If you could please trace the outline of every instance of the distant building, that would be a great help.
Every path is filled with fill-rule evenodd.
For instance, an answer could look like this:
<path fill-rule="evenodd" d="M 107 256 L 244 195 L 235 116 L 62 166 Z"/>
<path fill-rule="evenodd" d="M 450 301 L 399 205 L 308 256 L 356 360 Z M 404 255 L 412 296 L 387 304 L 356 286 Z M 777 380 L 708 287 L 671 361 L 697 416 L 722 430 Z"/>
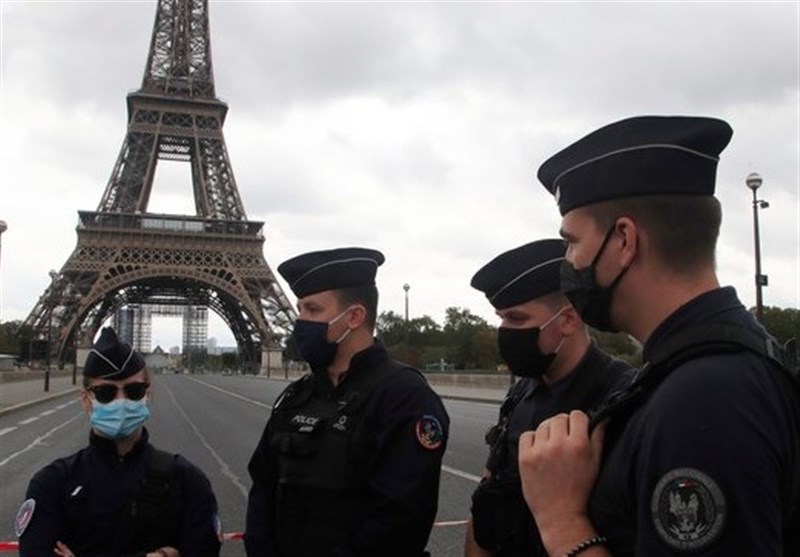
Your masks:
<path fill-rule="evenodd" d="M 14 355 L 4 354 L 0 354 L 0 371 L 12 371 L 16 369 L 16 364 L 18 357 Z"/>
<path fill-rule="evenodd" d="M 156 346 L 152 353 L 145 355 L 146 366 L 149 371 L 157 373 L 163 371 L 171 366 L 170 358 L 160 346 Z"/>

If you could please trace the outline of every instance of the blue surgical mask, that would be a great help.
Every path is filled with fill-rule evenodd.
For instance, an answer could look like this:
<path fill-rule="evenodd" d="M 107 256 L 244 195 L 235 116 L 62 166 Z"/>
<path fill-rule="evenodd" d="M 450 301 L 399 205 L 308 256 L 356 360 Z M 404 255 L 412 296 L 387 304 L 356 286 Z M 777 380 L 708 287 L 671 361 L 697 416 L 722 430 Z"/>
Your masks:
<path fill-rule="evenodd" d="M 150 411 L 145 398 L 137 401 L 120 398 L 106 404 L 99 403 L 95 400 L 92 401 L 92 411 L 90 419 L 91 426 L 105 437 L 116 440 L 128 437 L 134 433 L 150 416 Z"/>
<path fill-rule="evenodd" d="M 302 358 L 306 361 L 314 372 L 325 373 L 328 367 L 334 360 L 340 343 L 350 332 L 350 328 L 338 339 L 334 342 L 327 341 L 327 337 L 329 325 L 334 324 L 352 308 L 348 308 L 328 323 L 299 319 L 295 321 L 292 337 Z"/>

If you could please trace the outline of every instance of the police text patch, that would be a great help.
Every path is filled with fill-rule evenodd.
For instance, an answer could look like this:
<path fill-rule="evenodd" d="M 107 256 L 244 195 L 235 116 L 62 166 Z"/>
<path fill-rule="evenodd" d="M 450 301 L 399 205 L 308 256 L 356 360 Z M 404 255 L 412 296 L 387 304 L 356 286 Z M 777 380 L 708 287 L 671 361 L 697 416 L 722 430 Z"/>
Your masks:
<path fill-rule="evenodd" d="M 651 501 L 651 511 L 655 528 L 662 541 L 672 549 L 679 552 L 690 552 L 706 548 L 716 540 L 722 532 L 726 522 L 726 503 L 724 495 L 715 481 L 705 473 L 692 468 L 679 468 L 666 473 L 660 480 L 654 490 Z"/>

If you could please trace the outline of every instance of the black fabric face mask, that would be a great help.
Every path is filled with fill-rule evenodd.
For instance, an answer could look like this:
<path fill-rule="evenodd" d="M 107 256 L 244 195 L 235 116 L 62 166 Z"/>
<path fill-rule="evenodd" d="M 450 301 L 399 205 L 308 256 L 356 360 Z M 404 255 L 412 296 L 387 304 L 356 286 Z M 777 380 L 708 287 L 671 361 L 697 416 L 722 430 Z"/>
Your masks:
<path fill-rule="evenodd" d="M 585 323 L 599 331 L 618 332 L 611 320 L 611 308 L 614 289 L 627 271 L 629 267 L 623 268 L 609 286 L 605 287 L 600 286 L 596 280 L 596 266 L 615 228 L 615 223 L 606 235 L 598 252 L 588 267 L 578 270 L 569 263 L 566 259 L 562 262 L 560 270 L 560 288 L 576 309 Z"/>
<path fill-rule="evenodd" d="M 321 322 L 296 319 L 292 333 L 292 337 L 301 356 L 311 367 L 312 372 L 319 373 L 326 373 L 328 366 L 334 361 L 340 342 L 350 333 L 349 329 L 335 342 L 328 341 L 327 336 L 329 325 L 334 323 L 347 313 L 351 307 L 329 322 Z"/>
<path fill-rule="evenodd" d="M 562 314 L 563 308 L 540 327 L 518 328 L 511 328 L 499 327 L 498 332 L 498 345 L 500 356 L 515 376 L 538 378 L 546 373 L 556 356 L 558 351 L 550 354 L 544 354 L 539 347 L 538 340 L 541 332 L 557 317 Z"/>

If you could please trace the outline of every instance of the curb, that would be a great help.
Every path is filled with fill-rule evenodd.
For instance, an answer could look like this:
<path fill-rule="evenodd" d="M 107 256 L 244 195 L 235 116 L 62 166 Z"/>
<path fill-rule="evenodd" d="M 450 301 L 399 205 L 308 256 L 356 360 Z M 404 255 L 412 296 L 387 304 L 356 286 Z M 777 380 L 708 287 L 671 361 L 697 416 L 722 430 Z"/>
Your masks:
<path fill-rule="evenodd" d="M 33 406 L 40 403 L 66 396 L 67 395 L 76 393 L 79 389 L 76 387 L 71 389 L 39 398 L 34 400 L 28 401 L 4 408 L 0 409 L 0 416 L 19 410 Z"/>

